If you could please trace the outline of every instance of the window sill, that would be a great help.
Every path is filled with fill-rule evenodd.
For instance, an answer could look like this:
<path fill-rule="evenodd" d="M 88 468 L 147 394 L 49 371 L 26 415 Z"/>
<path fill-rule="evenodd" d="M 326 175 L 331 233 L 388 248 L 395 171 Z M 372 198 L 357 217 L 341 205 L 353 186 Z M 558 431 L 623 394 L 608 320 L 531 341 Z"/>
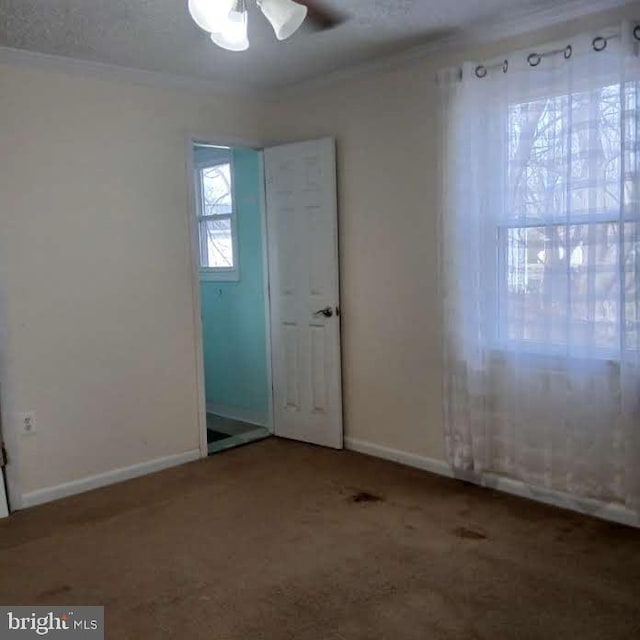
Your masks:
<path fill-rule="evenodd" d="M 239 270 L 235 269 L 200 269 L 199 275 L 200 281 L 211 282 L 240 282 Z"/>
<path fill-rule="evenodd" d="M 555 363 L 559 365 L 563 363 L 586 364 L 590 363 L 618 365 L 625 358 L 620 353 L 604 349 L 589 351 L 568 353 L 560 348 L 546 348 L 542 345 L 514 342 L 494 343 L 490 349 L 492 360 L 506 362 L 516 360 L 533 363 Z"/>

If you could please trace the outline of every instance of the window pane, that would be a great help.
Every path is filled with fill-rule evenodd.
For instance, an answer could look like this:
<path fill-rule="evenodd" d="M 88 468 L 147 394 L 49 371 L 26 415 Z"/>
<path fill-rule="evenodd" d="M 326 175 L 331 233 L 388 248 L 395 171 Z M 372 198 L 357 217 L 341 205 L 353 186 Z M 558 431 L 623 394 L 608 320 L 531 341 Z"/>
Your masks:
<path fill-rule="evenodd" d="M 204 220 L 200 222 L 202 266 L 212 268 L 234 268 L 234 263 L 231 221 L 228 217 L 224 219 L 214 219 Z"/>
<path fill-rule="evenodd" d="M 232 213 L 231 172 L 230 164 L 227 163 L 205 168 L 201 170 L 202 189 L 202 216 L 221 215 L 219 214 L 228 215 Z"/>
<path fill-rule="evenodd" d="M 620 211 L 622 128 L 622 107 L 620 85 L 614 85 L 571 94 L 548 97 L 529 102 L 512 105 L 509 110 L 509 200 L 506 215 L 511 218 L 521 218 L 555 221 L 582 215 L 601 215 Z"/>
<path fill-rule="evenodd" d="M 590 345 L 602 350 L 616 350 L 620 348 L 621 330 L 625 327 L 627 347 L 634 348 L 638 337 L 636 256 L 639 249 L 638 236 L 640 225 L 636 223 L 624 224 L 624 241 L 620 236 L 619 222 L 504 229 L 501 233 L 504 239 L 505 273 L 503 304 L 504 332 L 509 340 L 521 340 L 580 349 Z M 625 251 L 621 260 L 620 247 Z"/>

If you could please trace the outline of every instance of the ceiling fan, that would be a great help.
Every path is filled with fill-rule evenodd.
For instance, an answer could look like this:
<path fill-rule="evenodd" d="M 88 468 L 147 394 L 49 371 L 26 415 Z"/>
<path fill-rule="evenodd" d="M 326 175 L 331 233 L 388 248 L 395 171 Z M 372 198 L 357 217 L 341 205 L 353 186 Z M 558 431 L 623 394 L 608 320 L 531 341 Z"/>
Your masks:
<path fill-rule="evenodd" d="M 195 23 L 210 34 L 211 40 L 217 45 L 230 51 L 242 51 L 249 48 L 249 43 L 247 30 L 248 20 L 247 0 L 188 0 L 188 9 Z M 271 24 L 278 40 L 285 40 L 295 33 L 305 20 L 318 30 L 328 30 L 343 22 L 345 18 L 342 14 L 326 8 L 315 0 L 255 0 L 256 4 Z"/>

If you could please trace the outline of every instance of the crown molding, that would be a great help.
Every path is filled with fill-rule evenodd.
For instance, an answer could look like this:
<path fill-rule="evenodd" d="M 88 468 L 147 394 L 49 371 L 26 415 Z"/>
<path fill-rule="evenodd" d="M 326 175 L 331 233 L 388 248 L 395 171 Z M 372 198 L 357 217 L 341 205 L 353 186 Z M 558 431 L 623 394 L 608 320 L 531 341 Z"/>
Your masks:
<path fill-rule="evenodd" d="M 249 97 L 278 101 L 286 97 L 317 90 L 331 85 L 369 75 L 375 75 L 395 70 L 435 54 L 444 54 L 471 46 L 478 46 L 525 34 L 547 27 L 608 10 L 637 5 L 634 0 L 567 0 L 561 4 L 540 6 L 511 12 L 502 19 L 482 22 L 469 29 L 460 30 L 449 35 L 431 39 L 418 46 L 361 63 L 340 68 L 327 74 L 277 87 L 262 88 L 221 80 L 206 80 L 193 77 L 121 66 L 0 46 L 0 64 L 10 64 L 88 77 L 156 88 L 184 91 L 212 96 Z"/>
<path fill-rule="evenodd" d="M 222 80 L 214 81 L 200 79 L 193 77 L 121 66 L 13 48 L 0 46 L 0 64 L 5 64 L 59 72 L 69 74 L 154 88 L 184 91 L 212 96 L 230 96 L 253 97 L 262 95 L 265 91 Z"/>
<path fill-rule="evenodd" d="M 375 75 L 399 69 L 409 64 L 420 61 L 431 55 L 448 53 L 472 46 L 479 46 L 534 32 L 541 29 L 605 11 L 638 5 L 634 0 L 569 0 L 562 4 L 541 6 L 510 12 L 504 19 L 481 22 L 471 28 L 460 30 L 448 35 L 431 39 L 420 45 L 389 55 L 339 69 L 333 72 L 282 87 L 278 96 L 292 96 L 369 75 Z"/>
<path fill-rule="evenodd" d="M 465 44 L 478 45 L 535 32 L 537 30 L 607 11 L 635 5 L 635 0 L 569 0 L 561 4 L 555 5 L 546 4 L 535 8 L 523 9 L 511 12 L 502 20 L 480 23 L 472 28 L 465 30 L 462 36 Z"/>

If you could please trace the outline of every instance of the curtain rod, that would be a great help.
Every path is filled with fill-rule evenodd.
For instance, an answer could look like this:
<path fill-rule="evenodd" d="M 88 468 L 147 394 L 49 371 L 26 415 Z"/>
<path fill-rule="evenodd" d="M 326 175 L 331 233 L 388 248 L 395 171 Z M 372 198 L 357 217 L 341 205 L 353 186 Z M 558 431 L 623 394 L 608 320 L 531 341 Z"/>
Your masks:
<path fill-rule="evenodd" d="M 560 54 L 563 54 L 565 59 L 570 59 L 573 53 L 573 46 L 570 44 L 563 48 L 551 50 L 539 53 L 533 52 L 527 56 L 527 63 L 532 67 L 536 67 L 541 63 L 542 59 Z M 502 68 L 503 73 L 507 73 L 509 66 L 509 60 L 505 59 L 503 62 L 490 65 L 478 65 L 475 69 L 475 74 L 477 78 L 485 78 L 490 70 Z M 592 44 L 594 51 L 599 52 L 604 51 L 607 47 L 609 41 L 620 38 L 622 34 L 617 33 L 607 36 L 598 36 L 593 39 Z M 635 40 L 640 41 L 640 25 L 636 25 L 633 30 L 633 36 Z M 462 79 L 463 73 L 462 68 L 459 68 L 459 79 Z"/>

